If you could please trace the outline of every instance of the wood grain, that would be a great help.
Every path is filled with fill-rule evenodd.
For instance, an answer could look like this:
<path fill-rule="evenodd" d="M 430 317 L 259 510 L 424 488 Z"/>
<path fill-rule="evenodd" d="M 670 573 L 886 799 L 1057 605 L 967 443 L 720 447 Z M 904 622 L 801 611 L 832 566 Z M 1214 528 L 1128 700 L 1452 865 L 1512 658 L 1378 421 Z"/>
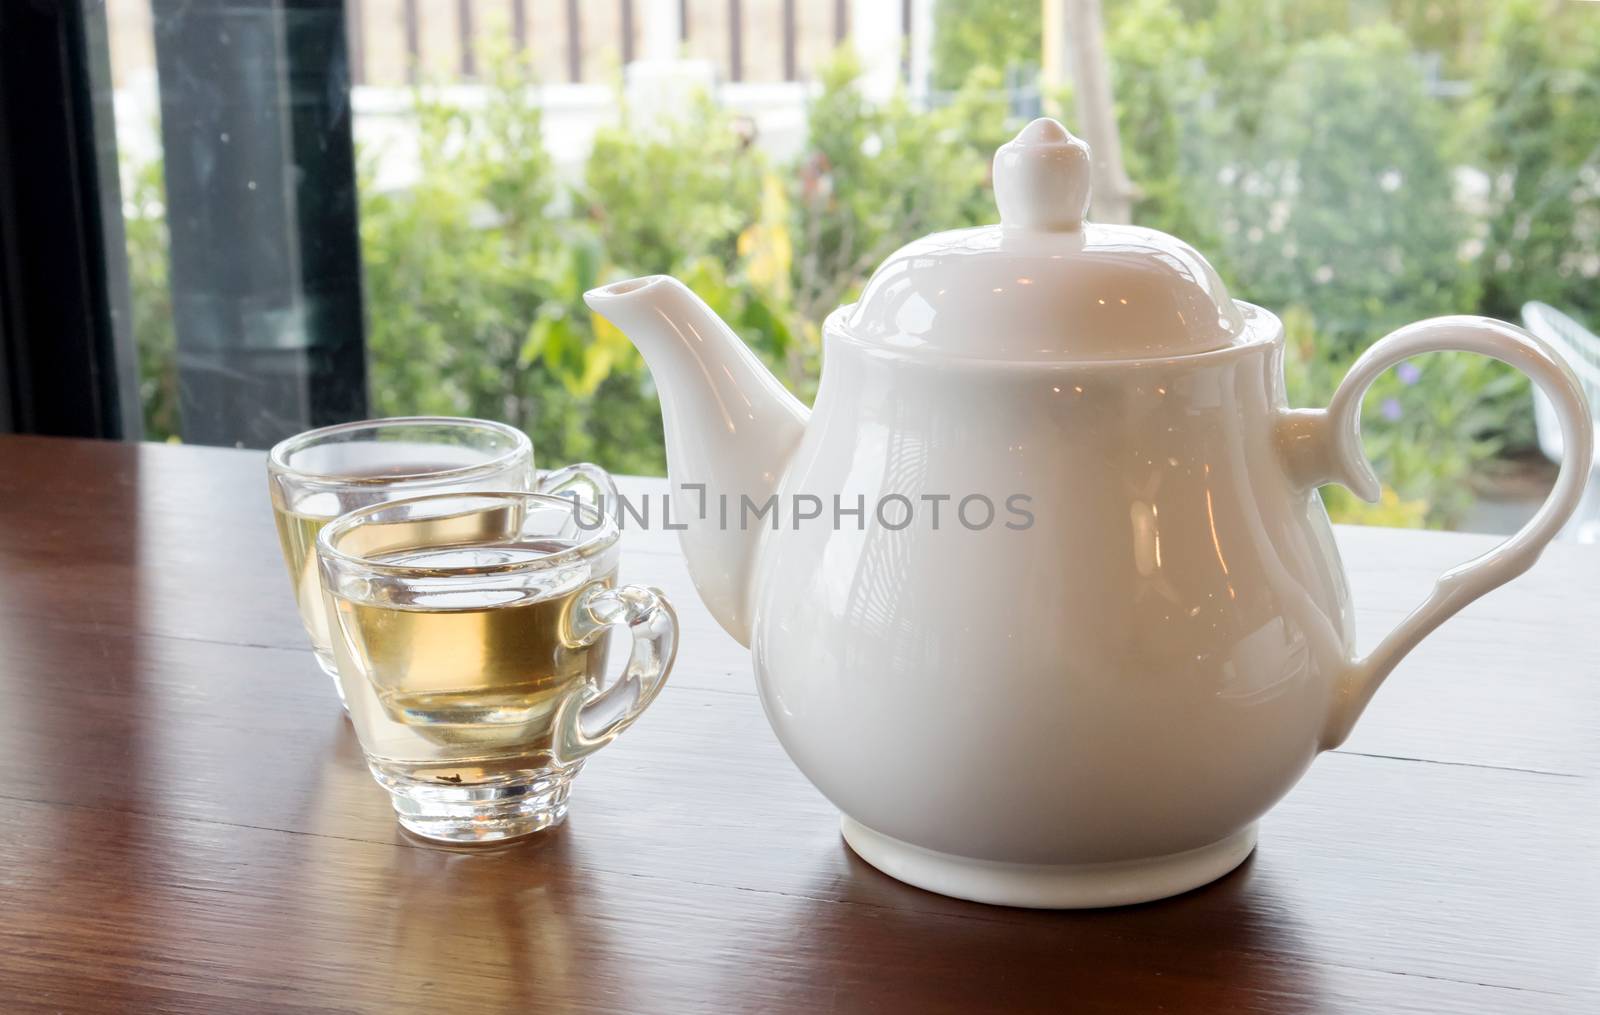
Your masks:
<path fill-rule="evenodd" d="M 443 849 L 400 833 L 298 628 L 267 510 L 261 455 L 245 451 L 0 437 L 0 857 L 0 1009 L 8 1011 L 861 1011 L 1536 1012 L 1597 1010 L 1595 956 L 1600 944 L 1600 799 L 1596 779 L 1600 740 L 1600 552 L 1562 546 L 1522 580 L 1468 609 L 1404 663 L 1345 749 L 1326 756 L 1264 824 L 1258 854 L 1224 881 L 1173 900 L 1115 911 L 1057 914 L 979 907 L 913 890 L 872 871 L 841 843 L 834 813 L 784 757 L 761 715 L 744 654 L 699 607 L 670 533 L 630 531 L 624 576 L 666 588 L 686 625 L 678 672 L 650 715 L 585 769 L 567 825 L 527 843 L 488 850 Z M 1347 529 L 1339 532 L 1367 645 L 1420 599 L 1437 572 L 1494 544 L 1484 537 Z"/>

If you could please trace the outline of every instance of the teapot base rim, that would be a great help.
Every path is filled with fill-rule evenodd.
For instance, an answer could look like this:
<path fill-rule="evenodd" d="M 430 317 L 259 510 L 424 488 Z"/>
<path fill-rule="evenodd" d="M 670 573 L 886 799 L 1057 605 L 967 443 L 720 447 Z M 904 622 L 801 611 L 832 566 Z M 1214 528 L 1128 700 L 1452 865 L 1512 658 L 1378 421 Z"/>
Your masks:
<path fill-rule="evenodd" d="M 1059 865 L 998 862 L 937 852 L 883 834 L 846 815 L 841 815 L 841 832 L 847 844 L 864 861 L 892 878 L 934 893 L 985 904 L 1040 909 L 1083 909 L 1132 905 L 1171 897 L 1203 886 L 1231 872 L 1249 856 L 1257 843 L 1257 827 L 1254 823 L 1214 843 L 1178 853 L 1119 861 Z"/>

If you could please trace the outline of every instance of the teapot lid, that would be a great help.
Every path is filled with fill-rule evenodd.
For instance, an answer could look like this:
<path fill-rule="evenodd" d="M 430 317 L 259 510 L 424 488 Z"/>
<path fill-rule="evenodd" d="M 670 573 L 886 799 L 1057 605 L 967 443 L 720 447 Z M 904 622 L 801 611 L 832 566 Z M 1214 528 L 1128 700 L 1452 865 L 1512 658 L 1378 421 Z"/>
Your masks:
<path fill-rule="evenodd" d="M 851 340 L 883 349 L 972 359 L 1055 362 L 1125 360 L 1195 354 L 1250 342 L 1251 323 L 1271 315 L 1235 303 L 1209 263 L 1188 244 L 1163 232 L 1142 227 L 1084 221 L 1090 202 L 1090 148 L 1052 118 L 1035 119 L 995 154 L 992 175 L 1001 224 L 936 233 L 907 244 L 886 259 L 866 284 L 858 301 L 835 312 L 829 322 Z"/>

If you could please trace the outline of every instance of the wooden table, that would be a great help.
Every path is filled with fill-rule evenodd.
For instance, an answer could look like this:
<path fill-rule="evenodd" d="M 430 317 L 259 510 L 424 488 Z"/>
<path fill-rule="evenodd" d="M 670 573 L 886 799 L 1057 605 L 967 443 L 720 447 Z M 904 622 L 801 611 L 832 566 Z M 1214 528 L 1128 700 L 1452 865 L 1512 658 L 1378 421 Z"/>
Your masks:
<path fill-rule="evenodd" d="M 1263 825 L 1258 853 L 1229 878 L 1177 899 L 1114 911 L 1055 913 L 999 909 L 949 900 L 898 884 L 855 859 L 838 835 L 835 813 L 788 762 L 762 718 L 745 655 L 698 605 L 670 533 L 630 533 L 625 576 L 662 586 L 678 603 L 685 629 L 677 673 L 651 713 L 585 770 L 566 826 L 519 845 L 466 851 L 429 845 L 401 833 L 303 639 L 273 536 L 259 452 L 0 437 L 0 1011 L 806 1011 L 1597 1012 L 1600 948 L 1600 550 L 1562 545 L 1526 577 L 1467 610 L 1401 666 L 1347 746 L 1324 757 Z M 1417 602 L 1440 570 L 1492 544 L 1484 537 L 1345 528 L 1340 533 L 1367 644 Z"/>

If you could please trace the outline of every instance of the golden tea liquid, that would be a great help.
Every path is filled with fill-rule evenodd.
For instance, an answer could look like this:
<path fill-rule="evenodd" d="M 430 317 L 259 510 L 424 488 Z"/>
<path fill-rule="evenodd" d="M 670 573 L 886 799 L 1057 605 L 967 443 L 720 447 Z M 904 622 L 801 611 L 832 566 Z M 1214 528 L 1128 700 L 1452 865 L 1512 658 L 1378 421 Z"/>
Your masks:
<path fill-rule="evenodd" d="M 274 518 L 284 559 L 289 571 L 298 611 L 320 662 L 331 673 L 334 665 L 326 614 L 323 603 L 315 550 L 316 536 L 333 516 L 313 516 L 295 513 L 274 506 Z"/>
<path fill-rule="evenodd" d="M 577 644 L 572 633 L 573 610 L 582 608 L 579 598 L 595 583 L 614 585 L 615 571 L 596 572 L 589 561 L 579 560 L 523 587 L 509 587 L 503 578 L 486 577 L 478 588 L 456 576 L 432 589 L 426 580 L 373 587 L 367 600 L 332 597 L 337 616 L 336 649 L 350 714 L 373 761 L 402 777 L 446 783 L 480 782 L 502 773 L 551 765 L 554 719 L 563 702 L 603 681 L 607 657 L 605 637 L 591 645 Z M 453 539 L 437 530 L 443 520 L 433 520 L 427 533 L 406 524 L 379 526 L 382 541 L 431 547 L 367 555 L 374 562 L 414 568 L 480 566 L 533 562 L 572 545 L 551 538 L 468 546 L 477 533 L 463 529 Z M 452 522 L 490 530 L 503 527 L 479 512 Z"/>
<path fill-rule="evenodd" d="M 273 512 L 280 545 L 292 582 L 297 608 L 320 664 L 330 674 L 335 672 L 328 621 L 323 601 L 315 547 L 317 535 L 326 523 L 346 511 L 387 497 L 381 485 L 356 487 L 347 493 L 318 488 L 305 491 L 288 502 L 274 490 Z M 344 446 L 340 457 L 324 466 L 337 468 L 335 483 L 345 479 L 353 484 L 377 484 L 386 479 L 425 475 L 472 465 L 481 457 L 469 449 L 438 449 L 404 441 Z"/>
<path fill-rule="evenodd" d="M 453 492 L 384 502 L 335 518 L 319 534 L 319 562 L 341 692 L 370 770 L 389 796 L 402 827 L 426 838 L 455 843 L 497 841 L 549 828 L 565 818 L 571 785 L 586 759 L 630 726 L 658 695 L 675 656 L 678 624 L 670 604 L 647 586 L 616 587 L 621 532 L 613 518 L 563 497 L 519 491 Z M 609 641 L 623 634 L 629 639 L 628 664 L 614 682 L 606 671 Z"/>

